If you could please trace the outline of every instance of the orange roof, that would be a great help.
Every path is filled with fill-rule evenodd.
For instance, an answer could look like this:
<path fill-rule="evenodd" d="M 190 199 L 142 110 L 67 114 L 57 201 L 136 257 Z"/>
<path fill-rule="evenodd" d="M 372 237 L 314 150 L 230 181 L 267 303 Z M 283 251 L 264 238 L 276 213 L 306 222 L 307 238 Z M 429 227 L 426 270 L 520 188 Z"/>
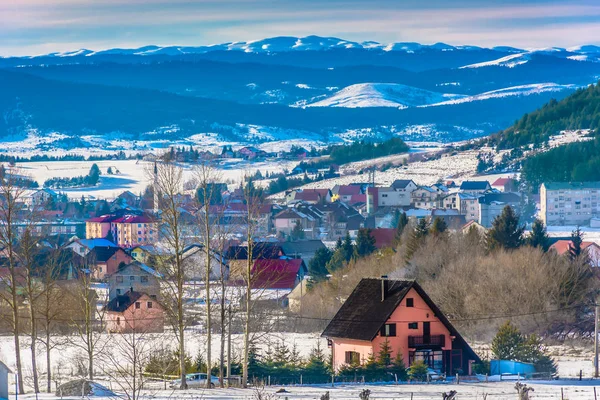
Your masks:
<path fill-rule="evenodd" d="M 550 248 L 551 249 L 555 250 L 557 253 L 561 255 L 567 253 L 569 250 L 570 246 L 572 242 L 571 240 L 559 240 L 553 244 Z M 582 244 L 582 249 L 586 249 L 591 246 L 595 246 L 598 247 L 598 245 L 594 242 L 583 241 Z"/>

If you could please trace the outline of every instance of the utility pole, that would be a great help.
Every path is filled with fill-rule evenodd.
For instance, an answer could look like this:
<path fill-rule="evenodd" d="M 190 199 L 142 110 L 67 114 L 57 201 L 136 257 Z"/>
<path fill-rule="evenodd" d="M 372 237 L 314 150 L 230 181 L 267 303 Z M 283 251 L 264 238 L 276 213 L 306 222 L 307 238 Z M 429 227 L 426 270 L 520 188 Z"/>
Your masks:
<path fill-rule="evenodd" d="M 594 358 L 594 362 L 595 370 L 594 377 L 597 378 L 599 377 L 599 354 L 598 331 L 598 325 L 600 309 L 600 305 L 598 303 L 598 299 L 596 299 L 595 309 L 594 326 L 594 351 L 595 353 Z"/>

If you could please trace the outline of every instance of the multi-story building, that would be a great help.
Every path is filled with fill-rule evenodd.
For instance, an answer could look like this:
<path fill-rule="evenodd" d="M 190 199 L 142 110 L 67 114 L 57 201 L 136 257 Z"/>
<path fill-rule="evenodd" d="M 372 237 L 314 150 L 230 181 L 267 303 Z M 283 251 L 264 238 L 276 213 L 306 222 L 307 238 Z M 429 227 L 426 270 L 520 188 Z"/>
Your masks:
<path fill-rule="evenodd" d="M 592 218 L 600 216 L 600 182 L 596 182 L 550 183 L 542 183 L 540 190 L 540 208 L 542 221 L 547 225 L 588 225 Z"/>
<path fill-rule="evenodd" d="M 86 221 L 86 238 L 91 239 L 108 237 L 110 233 L 115 244 L 121 247 L 129 248 L 141 245 L 152 244 L 158 242 L 158 229 L 157 222 L 152 218 L 146 215 L 136 215 L 124 213 L 113 214 L 92 218 Z"/>
<path fill-rule="evenodd" d="M 490 228 L 494 219 L 501 214 L 506 206 L 510 206 L 518 214 L 520 210 L 521 196 L 516 193 L 487 193 L 479 198 L 479 224 L 486 228 Z"/>

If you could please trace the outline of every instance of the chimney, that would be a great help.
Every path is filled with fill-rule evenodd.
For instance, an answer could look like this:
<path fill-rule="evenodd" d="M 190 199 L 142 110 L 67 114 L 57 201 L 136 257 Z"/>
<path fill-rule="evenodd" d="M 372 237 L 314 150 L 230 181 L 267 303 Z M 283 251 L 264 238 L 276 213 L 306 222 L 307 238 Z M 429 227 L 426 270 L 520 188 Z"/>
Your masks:
<path fill-rule="evenodd" d="M 130 287 L 130 292 L 133 293 L 134 291 L 133 287 Z"/>
<path fill-rule="evenodd" d="M 386 299 L 387 293 L 389 289 L 389 285 L 388 276 L 386 275 L 382 275 L 381 278 L 381 300 L 382 302 Z"/>

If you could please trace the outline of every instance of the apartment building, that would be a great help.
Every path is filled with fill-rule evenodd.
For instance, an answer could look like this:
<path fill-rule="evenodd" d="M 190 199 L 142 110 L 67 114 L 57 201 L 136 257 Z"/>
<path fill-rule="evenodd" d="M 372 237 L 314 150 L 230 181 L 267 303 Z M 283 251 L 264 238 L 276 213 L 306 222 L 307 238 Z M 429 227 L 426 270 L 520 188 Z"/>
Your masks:
<path fill-rule="evenodd" d="M 600 182 L 582 182 L 562 183 L 558 182 L 552 183 L 542 183 L 540 190 L 540 204 L 541 218 L 544 223 L 549 226 L 554 225 L 589 225 L 591 219 L 600 216 Z"/>
<path fill-rule="evenodd" d="M 137 215 L 122 213 L 118 213 L 92 218 L 86 221 L 86 239 L 106 238 L 110 233 L 115 244 L 121 247 L 129 248 L 141 245 L 153 244 L 157 242 L 158 238 L 158 224 L 152 217 L 145 215 Z"/>

